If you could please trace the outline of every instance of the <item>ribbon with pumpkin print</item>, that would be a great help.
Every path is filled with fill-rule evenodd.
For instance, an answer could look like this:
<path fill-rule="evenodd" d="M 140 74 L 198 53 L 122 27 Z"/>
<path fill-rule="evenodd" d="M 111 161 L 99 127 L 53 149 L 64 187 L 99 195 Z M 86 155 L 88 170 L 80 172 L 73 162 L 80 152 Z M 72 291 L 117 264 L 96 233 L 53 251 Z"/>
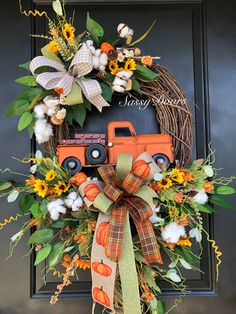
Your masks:
<path fill-rule="evenodd" d="M 117 161 L 116 172 L 112 165 L 104 165 L 98 169 L 100 175 L 105 183 L 103 190 L 95 181 L 86 182 L 80 186 L 79 190 L 88 206 L 93 206 L 101 211 L 99 215 L 92 250 L 92 265 L 97 262 L 103 264 L 104 257 L 108 258 L 110 262 L 118 262 L 122 289 L 124 313 L 141 313 L 140 306 L 140 301 L 132 239 L 130 228 L 129 217 L 132 217 L 136 227 L 144 257 L 150 263 L 162 263 L 162 259 L 159 250 L 159 246 L 156 239 L 152 225 L 149 219 L 152 216 L 155 205 L 156 193 L 146 185 L 154 174 L 160 170 L 150 155 L 144 153 L 132 163 L 132 155 L 119 155 Z M 104 290 L 105 283 L 108 279 L 103 277 L 105 275 L 98 272 L 92 266 L 93 289 L 93 297 L 96 302 L 100 303 L 113 310 L 113 295 L 115 282 L 109 280 L 109 286 Z M 96 278 L 99 278 L 99 282 L 101 286 L 100 290 L 103 291 L 99 295 L 104 297 L 101 303 L 101 298 L 97 298 L 94 291 L 98 292 L 96 284 Z M 106 231 L 102 232 L 100 220 L 102 216 L 108 223 L 106 227 Z M 105 264 L 111 268 L 111 273 L 116 271 L 116 265 L 107 263 Z M 105 267 L 99 264 L 100 270 Z M 102 225 L 105 229 L 105 220 Z M 102 239 L 97 235 L 102 234 Z M 99 252 L 96 251 L 99 246 Z M 100 247 L 104 247 L 102 251 Z"/>

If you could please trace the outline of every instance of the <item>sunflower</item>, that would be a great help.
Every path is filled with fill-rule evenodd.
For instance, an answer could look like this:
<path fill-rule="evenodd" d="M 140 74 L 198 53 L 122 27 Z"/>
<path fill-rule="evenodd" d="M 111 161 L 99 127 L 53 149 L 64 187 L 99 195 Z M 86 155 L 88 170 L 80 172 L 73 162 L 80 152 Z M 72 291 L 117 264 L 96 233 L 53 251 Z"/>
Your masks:
<path fill-rule="evenodd" d="M 64 37 L 67 41 L 73 40 L 75 37 L 75 33 L 74 35 L 75 29 L 71 24 L 67 23 L 66 23 L 63 28 L 62 31 L 62 33 Z"/>
<path fill-rule="evenodd" d="M 136 64 L 134 60 L 135 59 L 128 59 L 125 64 L 125 70 L 128 71 L 132 71 L 136 70 Z"/>
<path fill-rule="evenodd" d="M 109 64 L 109 68 L 112 74 L 113 74 L 113 71 L 117 70 L 119 68 L 118 65 L 117 61 L 110 61 Z"/>
<path fill-rule="evenodd" d="M 176 208 L 169 208 L 169 212 L 168 210 L 170 218 L 174 218 L 178 216 L 179 214 L 179 210 Z"/>
<path fill-rule="evenodd" d="M 180 239 L 177 243 L 177 245 L 182 246 L 187 246 L 191 247 L 192 245 L 191 241 L 188 239 Z"/>
<path fill-rule="evenodd" d="M 180 169 L 176 168 L 175 167 L 172 171 L 171 179 L 176 182 L 181 184 L 185 181 L 184 174 L 181 170 L 180 172 Z"/>
<path fill-rule="evenodd" d="M 87 260 L 79 260 L 74 263 L 80 268 L 84 270 L 86 269 L 90 269 L 91 267 L 91 261 Z"/>
<path fill-rule="evenodd" d="M 172 187 L 172 180 L 168 178 L 163 178 L 162 180 L 157 183 L 157 187 L 160 189 L 167 189 L 171 187 Z"/>
<path fill-rule="evenodd" d="M 35 181 L 34 190 L 40 197 L 44 198 L 47 194 L 48 190 L 48 186 L 47 186 L 46 182 L 40 179 L 38 179 Z"/>
<path fill-rule="evenodd" d="M 123 71 L 123 68 L 119 68 L 118 66 L 118 68 L 112 71 L 111 74 L 114 75 L 115 75 L 120 72 Z"/>
<path fill-rule="evenodd" d="M 69 188 L 70 187 L 63 182 L 64 181 L 60 181 L 55 185 L 55 189 L 54 189 L 56 194 L 59 196 L 63 193 L 67 192 Z"/>
<path fill-rule="evenodd" d="M 50 181 L 49 182 L 53 181 L 56 177 L 56 172 L 55 171 L 51 169 L 52 170 L 50 170 L 47 172 L 45 177 L 46 181 Z"/>
<path fill-rule="evenodd" d="M 51 52 L 56 53 L 58 51 L 58 47 L 56 42 L 53 40 L 48 44 L 47 49 Z"/>

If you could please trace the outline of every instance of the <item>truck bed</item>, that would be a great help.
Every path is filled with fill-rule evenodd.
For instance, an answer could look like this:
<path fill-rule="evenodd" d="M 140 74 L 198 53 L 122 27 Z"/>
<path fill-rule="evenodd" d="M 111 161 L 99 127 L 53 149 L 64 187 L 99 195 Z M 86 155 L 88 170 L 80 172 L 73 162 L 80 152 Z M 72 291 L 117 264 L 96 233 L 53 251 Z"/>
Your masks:
<path fill-rule="evenodd" d="M 59 144 L 62 145 L 88 145 L 98 143 L 104 145 L 106 144 L 106 135 L 102 133 L 88 133 L 82 134 L 76 133 L 73 139 L 63 139 L 59 141 Z"/>

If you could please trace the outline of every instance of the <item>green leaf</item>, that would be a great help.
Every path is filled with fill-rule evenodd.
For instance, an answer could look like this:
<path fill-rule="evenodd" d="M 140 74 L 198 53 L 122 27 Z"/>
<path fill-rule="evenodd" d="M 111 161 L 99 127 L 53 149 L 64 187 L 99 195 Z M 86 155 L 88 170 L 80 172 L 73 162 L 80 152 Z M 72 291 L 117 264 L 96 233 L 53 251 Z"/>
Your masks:
<path fill-rule="evenodd" d="M 149 67 L 139 65 L 138 63 L 136 66 L 137 67 L 136 69 L 136 73 L 138 77 L 141 81 L 147 82 L 152 81 L 159 76 L 159 73 L 157 73 L 148 68 Z"/>
<path fill-rule="evenodd" d="M 48 211 L 47 207 L 48 203 L 49 203 L 47 199 L 43 199 L 45 200 L 42 200 L 39 206 L 39 208 L 42 214 L 44 214 L 44 215 L 48 213 Z"/>
<path fill-rule="evenodd" d="M 53 222 L 51 226 L 55 228 L 63 228 L 65 224 L 66 223 L 62 220 L 58 220 L 54 222 Z"/>
<path fill-rule="evenodd" d="M 42 95 L 43 91 L 41 88 L 36 88 L 37 87 L 33 88 L 26 88 L 23 90 L 22 91 L 16 98 L 18 99 L 22 99 L 26 100 L 30 102 L 34 99 L 35 99 L 35 97 Z"/>
<path fill-rule="evenodd" d="M 25 112 L 29 110 L 29 102 L 25 99 L 20 99 L 13 101 L 8 107 L 5 113 L 5 117 L 8 117 L 16 115 L 21 115 Z"/>
<path fill-rule="evenodd" d="M 133 79 L 132 80 L 132 89 L 137 92 L 141 95 L 142 95 L 142 91 L 141 91 L 139 82 L 137 80 Z"/>
<path fill-rule="evenodd" d="M 90 17 L 89 13 L 87 13 L 87 16 L 86 27 L 91 36 L 98 45 L 99 41 L 99 37 L 102 37 L 104 35 L 104 31 L 101 25 L 96 22 L 96 21 L 91 18 Z"/>
<path fill-rule="evenodd" d="M 39 207 L 39 203 L 38 202 L 33 204 L 32 204 L 30 208 L 30 210 L 32 214 L 35 219 L 39 219 L 42 215 L 42 213 Z"/>
<path fill-rule="evenodd" d="M 16 82 L 23 85 L 27 86 L 31 86 L 32 87 L 37 86 L 37 83 L 35 77 L 31 75 L 32 76 L 24 76 L 17 79 L 14 81 Z"/>
<path fill-rule="evenodd" d="M 129 46 L 133 46 L 140 42 L 146 38 L 156 22 L 156 20 L 155 20 L 145 33 L 140 37 L 136 40 L 130 44 L 129 45 Z"/>
<path fill-rule="evenodd" d="M 87 110 L 91 111 L 92 110 L 91 106 L 91 102 L 86 99 L 84 99 L 84 104 Z"/>
<path fill-rule="evenodd" d="M 43 230 L 36 231 L 31 235 L 28 241 L 29 244 L 42 244 L 48 241 L 53 238 L 53 230 L 49 229 L 41 229 Z"/>
<path fill-rule="evenodd" d="M 27 194 L 22 197 L 21 198 L 19 202 L 19 206 L 20 210 L 23 215 L 28 211 L 26 210 L 29 210 L 34 202 L 35 202 L 35 198 L 31 194 Z"/>
<path fill-rule="evenodd" d="M 49 244 L 44 245 L 46 246 L 44 247 L 40 250 L 37 253 L 36 259 L 34 264 L 35 266 L 39 264 L 43 261 L 48 257 L 50 253 L 52 248 L 51 244 L 47 243 Z"/>
<path fill-rule="evenodd" d="M 191 250 L 190 248 L 186 247 L 181 247 L 179 248 L 175 247 L 174 252 L 179 255 L 187 262 L 191 265 L 193 265 L 199 263 L 199 258 L 196 256 L 194 254 Z"/>
<path fill-rule="evenodd" d="M 216 205 L 226 208 L 232 208 L 234 207 L 230 204 L 231 203 L 220 196 L 215 195 L 211 197 L 210 198 L 210 202 Z"/>
<path fill-rule="evenodd" d="M 206 204 L 203 205 L 196 203 L 196 206 L 199 211 L 207 213 L 211 213 L 210 214 L 214 212 L 214 209 L 210 206 Z"/>
<path fill-rule="evenodd" d="M 31 123 L 27 128 L 27 131 L 29 135 L 30 139 L 32 139 L 34 132 L 34 128 L 35 120 L 36 120 L 34 117 Z"/>
<path fill-rule="evenodd" d="M 159 300 L 157 300 L 157 313 L 160 314 L 164 314 L 165 312 L 165 303 Z"/>
<path fill-rule="evenodd" d="M 108 83 L 112 83 L 114 80 L 114 76 L 110 73 L 106 73 L 106 80 Z"/>
<path fill-rule="evenodd" d="M 21 131 L 30 125 L 33 119 L 34 118 L 32 113 L 28 112 L 25 112 L 20 118 L 18 124 L 18 129 L 19 133 Z"/>
<path fill-rule="evenodd" d="M 112 93 L 113 93 L 111 88 L 106 83 L 102 82 L 100 82 L 100 84 L 102 91 L 102 96 L 106 101 L 111 102 L 112 98 Z"/>
<path fill-rule="evenodd" d="M 50 254 L 48 259 L 50 268 L 53 267 L 59 263 L 63 255 L 63 254 L 65 247 L 64 243 L 63 242 L 59 242 L 53 246 Z"/>
<path fill-rule="evenodd" d="M 14 202 L 17 198 L 19 194 L 19 191 L 18 191 L 14 189 L 9 195 L 8 194 L 7 200 L 9 203 Z"/>
<path fill-rule="evenodd" d="M 74 115 L 73 119 L 77 122 L 82 128 L 86 117 L 86 109 L 84 105 L 85 104 L 80 104 L 82 105 L 77 105 L 73 106 Z"/>
<path fill-rule="evenodd" d="M 26 70 L 30 71 L 29 64 L 30 66 L 31 61 L 27 61 L 29 62 L 25 62 L 24 64 L 20 64 L 19 67 L 22 68 L 26 69 Z"/>
<path fill-rule="evenodd" d="M 4 181 L 0 181 L 0 191 L 2 191 L 7 189 L 11 187 L 12 185 L 12 183 L 10 182 Z"/>
<path fill-rule="evenodd" d="M 179 260 L 181 264 L 184 268 L 189 270 L 192 269 L 191 265 L 183 259 L 181 259 Z"/>
<path fill-rule="evenodd" d="M 157 285 L 155 279 L 152 274 L 153 272 L 151 268 L 147 266 L 144 266 L 144 278 L 145 282 L 149 285 L 149 287 L 154 289 L 156 291 L 160 293 L 161 293 L 161 291 L 159 287 Z"/>
<path fill-rule="evenodd" d="M 234 188 L 227 186 L 220 186 L 216 189 L 216 193 L 222 195 L 227 195 L 234 194 L 236 192 Z"/>

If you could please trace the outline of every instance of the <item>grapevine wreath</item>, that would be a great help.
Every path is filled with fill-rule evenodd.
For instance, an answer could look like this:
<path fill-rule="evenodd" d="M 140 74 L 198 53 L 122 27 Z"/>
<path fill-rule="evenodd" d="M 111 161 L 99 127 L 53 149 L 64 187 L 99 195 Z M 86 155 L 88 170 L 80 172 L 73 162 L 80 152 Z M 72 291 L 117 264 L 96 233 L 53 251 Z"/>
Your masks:
<path fill-rule="evenodd" d="M 56 0 L 52 3 L 55 14 L 54 20 L 44 11 L 26 11 L 20 2 L 20 10 L 24 15 L 46 17 L 49 29 L 47 35 L 31 35 L 49 41 L 41 50 L 41 55 L 20 66 L 28 71 L 28 75 L 18 78 L 16 82 L 26 86 L 7 109 L 6 116 L 19 115 L 18 132 L 26 129 L 44 149 L 44 154 L 39 150 L 19 162 L 29 163 L 29 174 L 22 174 L 22 180 L 12 182 L 0 181 L 1 196 L 7 196 L 8 203 L 19 199 L 19 213 L 0 223 L 0 229 L 13 221 L 24 218 L 21 229 L 10 238 L 10 257 L 18 242 L 27 240 L 27 245 L 31 245 L 30 252 L 36 251 L 35 266 L 44 263 L 46 273 L 51 272 L 62 280 L 51 299 L 51 304 L 55 304 L 64 287 L 72 284 L 71 278 L 77 275 L 78 269 L 91 269 L 92 279 L 92 297 L 94 301 L 93 312 L 96 303 L 101 304 L 106 312 L 132 314 L 150 313 L 155 314 L 169 313 L 176 305 L 167 310 L 161 299 L 160 281 L 164 280 L 180 292 L 179 302 L 187 291 L 183 270 L 202 271 L 198 268 L 203 249 L 201 244 L 203 236 L 209 241 L 216 255 L 217 277 L 221 253 L 215 242 L 204 228 L 202 213 L 212 214 L 214 210 L 210 203 L 230 207 L 224 196 L 236 192 L 228 185 L 234 178 L 219 177 L 219 170 L 214 169 L 214 151 L 210 148 L 208 159 L 191 161 L 192 141 L 192 118 L 187 102 L 175 101 L 186 97 L 169 70 L 156 63 L 159 57 L 143 55 L 138 45 L 150 32 L 154 24 L 139 38 L 135 39 L 134 30 L 124 23 L 117 25 L 117 34 L 111 42 L 105 37 L 103 27 L 87 14 L 86 30 L 77 35 L 73 18 L 67 18 L 64 1 Z M 82 126 L 92 107 L 101 112 L 112 109 L 112 97 L 117 94 L 125 94 L 132 98 L 147 97 L 151 100 L 156 110 L 156 116 L 162 134 L 136 135 L 130 121 L 112 122 L 107 129 L 110 134 L 119 123 L 129 129 L 136 144 L 128 152 L 125 144 L 129 139 L 123 139 L 124 144 L 113 151 L 113 143 L 107 142 L 104 134 L 72 134 L 74 124 Z M 75 160 L 62 160 L 68 154 L 80 156 L 80 164 L 75 166 Z M 88 159 L 97 173 L 90 177 L 86 170 Z M 106 155 L 97 166 L 94 161 L 102 151 Z M 161 151 L 154 155 L 154 149 Z M 28 230 L 33 229 L 29 237 Z"/>

